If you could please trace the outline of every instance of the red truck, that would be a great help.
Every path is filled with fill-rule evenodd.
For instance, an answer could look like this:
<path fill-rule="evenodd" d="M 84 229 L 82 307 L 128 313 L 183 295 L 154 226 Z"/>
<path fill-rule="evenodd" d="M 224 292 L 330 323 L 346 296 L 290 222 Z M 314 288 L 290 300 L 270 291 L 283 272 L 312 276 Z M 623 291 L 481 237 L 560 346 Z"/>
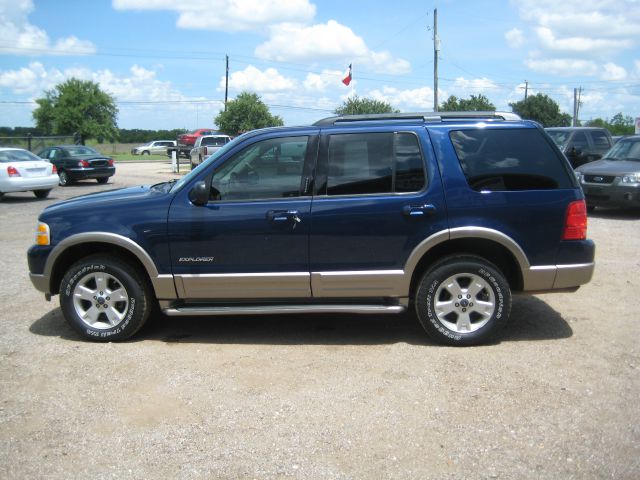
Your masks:
<path fill-rule="evenodd" d="M 177 145 L 174 147 L 167 147 L 167 155 L 171 157 L 173 151 L 176 151 L 178 159 L 181 155 L 186 158 L 190 158 L 190 152 L 194 145 L 197 138 L 206 135 L 213 135 L 221 133 L 215 130 L 205 128 L 203 129 L 198 129 L 193 132 L 180 135 L 177 138 Z"/>

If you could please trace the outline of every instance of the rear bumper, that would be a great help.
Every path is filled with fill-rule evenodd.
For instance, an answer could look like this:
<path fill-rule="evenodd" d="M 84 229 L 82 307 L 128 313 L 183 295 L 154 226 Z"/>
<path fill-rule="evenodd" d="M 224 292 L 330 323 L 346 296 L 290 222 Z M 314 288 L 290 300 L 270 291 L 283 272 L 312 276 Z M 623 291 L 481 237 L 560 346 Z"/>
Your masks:
<path fill-rule="evenodd" d="M 97 167 L 95 168 L 87 168 L 67 169 L 65 170 L 68 174 L 70 178 L 74 180 L 91 179 L 109 177 L 114 176 L 116 169 L 115 167 Z"/>
<path fill-rule="evenodd" d="M 529 266 L 523 273 L 523 290 L 529 292 L 551 292 L 557 290 L 573 289 L 589 282 L 592 278 L 595 267 L 595 243 L 589 239 L 581 241 L 563 241 L 558 252 L 558 259 L 562 259 L 566 263 L 551 265 L 545 265 Z"/>
<path fill-rule="evenodd" d="M 35 190 L 50 190 L 59 184 L 59 178 L 57 174 L 54 174 L 43 177 L 14 177 L 0 184 L 0 192 L 5 193 L 30 191 Z"/>

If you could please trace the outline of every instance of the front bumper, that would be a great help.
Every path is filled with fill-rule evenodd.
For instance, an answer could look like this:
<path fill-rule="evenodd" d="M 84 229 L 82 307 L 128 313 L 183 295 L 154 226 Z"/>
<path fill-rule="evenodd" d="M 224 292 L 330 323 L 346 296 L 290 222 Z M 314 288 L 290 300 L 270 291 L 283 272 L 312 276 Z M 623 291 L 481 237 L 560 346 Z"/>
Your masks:
<path fill-rule="evenodd" d="M 601 206 L 624 207 L 640 207 L 640 184 L 625 185 L 621 183 L 603 184 L 593 184 L 583 183 L 581 184 L 588 206 Z"/>

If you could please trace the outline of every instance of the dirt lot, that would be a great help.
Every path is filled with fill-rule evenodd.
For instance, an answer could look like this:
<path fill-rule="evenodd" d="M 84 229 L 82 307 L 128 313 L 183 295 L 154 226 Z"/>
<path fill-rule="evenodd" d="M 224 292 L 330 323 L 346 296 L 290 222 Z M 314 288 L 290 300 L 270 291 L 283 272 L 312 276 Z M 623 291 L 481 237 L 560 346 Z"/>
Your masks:
<path fill-rule="evenodd" d="M 57 189 L 44 202 L 26 193 L 7 196 L 0 202 L 0 239 L 1 243 L 0 314 L 0 478 L 257 478 L 330 479 L 411 478 L 640 479 L 640 357 L 636 335 L 640 317 L 636 303 L 640 286 L 640 212 L 597 211 L 590 218 L 590 235 L 597 243 L 597 268 L 593 281 L 575 293 L 515 298 L 511 323 L 499 344 L 474 348 L 437 347 L 424 336 L 413 316 L 364 317 L 339 315 L 323 316 L 153 319 L 130 343 L 96 344 L 80 340 L 62 319 L 56 296 L 50 304 L 31 286 L 27 274 L 26 251 L 33 240 L 36 217 L 47 204 L 75 195 L 170 177 L 168 164 L 118 164 L 118 173 L 107 186 L 89 182 Z"/>

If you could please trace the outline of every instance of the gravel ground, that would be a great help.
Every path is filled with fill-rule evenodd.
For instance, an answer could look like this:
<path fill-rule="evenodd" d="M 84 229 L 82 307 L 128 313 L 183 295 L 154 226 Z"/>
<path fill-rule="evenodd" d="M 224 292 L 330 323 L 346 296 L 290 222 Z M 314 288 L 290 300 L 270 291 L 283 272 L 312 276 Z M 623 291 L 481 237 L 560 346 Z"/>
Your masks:
<path fill-rule="evenodd" d="M 0 281 L 0 358 L 0 478 L 216 478 L 367 479 L 386 478 L 455 479 L 459 478 L 640 479 L 640 362 L 638 345 L 634 337 L 639 318 L 635 304 L 640 286 L 640 212 L 597 211 L 590 218 L 589 236 L 597 242 L 597 267 L 593 281 L 575 293 L 514 298 L 512 321 L 498 344 L 471 348 L 440 347 L 426 338 L 412 315 L 371 317 L 336 315 L 206 318 L 155 318 L 130 343 L 98 344 L 82 341 L 63 321 L 56 296 L 50 304 L 30 285 L 25 252 L 33 241 L 37 215 L 48 204 L 74 195 L 172 177 L 167 163 L 119 163 L 117 175 L 105 186 L 89 181 L 56 190 L 44 202 L 27 193 L 6 196 L 0 203 L 1 276 Z"/>

